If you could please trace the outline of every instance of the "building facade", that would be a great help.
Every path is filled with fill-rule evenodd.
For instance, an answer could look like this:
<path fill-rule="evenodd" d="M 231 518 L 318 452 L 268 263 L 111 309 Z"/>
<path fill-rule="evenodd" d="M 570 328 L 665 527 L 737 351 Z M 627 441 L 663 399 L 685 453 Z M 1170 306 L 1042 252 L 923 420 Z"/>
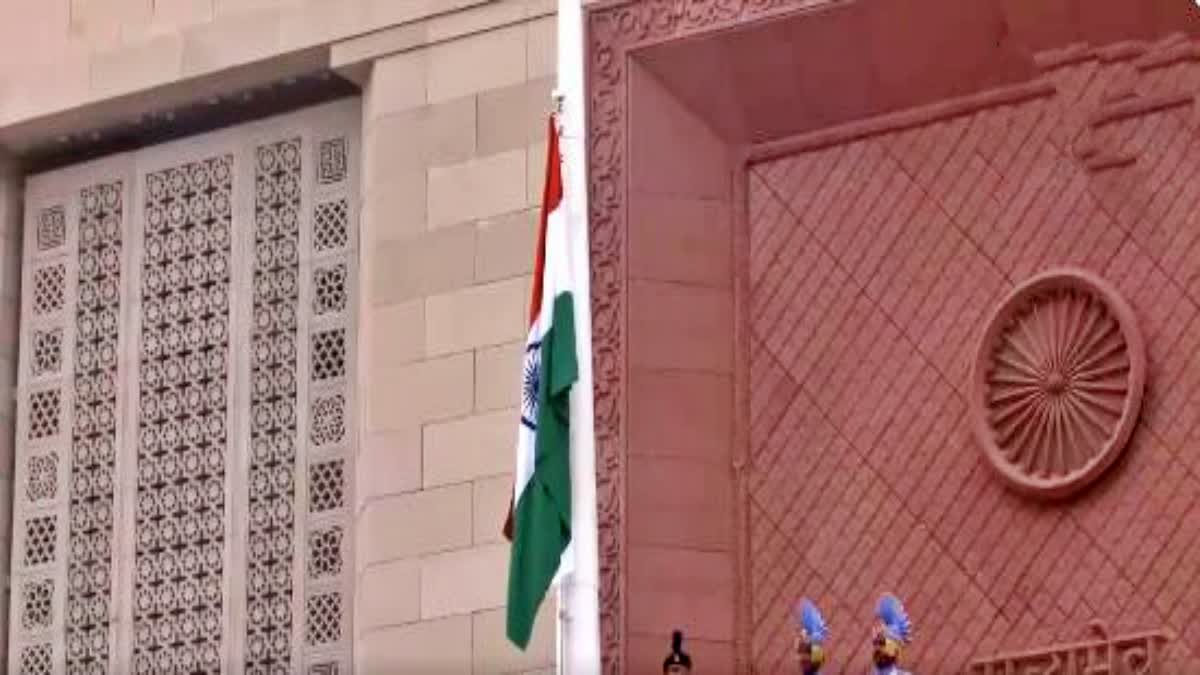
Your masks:
<path fill-rule="evenodd" d="M 738 0 L 678 3 L 615 0 L 590 5 L 587 18 L 590 212 L 602 644 L 606 672 L 657 672 L 672 627 L 683 628 L 702 672 L 796 672 L 791 608 L 804 595 L 816 601 L 831 624 L 829 673 L 867 671 L 876 599 L 890 591 L 906 600 L 917 629 L 903 662 L 912 672 L 1197 672 L 1197 459 L 1196 263 L 1200 255 L 1194 188 L 1200 10 L 1186 2 L 872 1 Z"/>
<path fill-rule="evenodd" d="M 834 628 L 829 673 L 865 668 L 873 600 L 886 590 L 905 598 L 918 629 L 905 661 L 915 672 L 996 672 L 1008 660 L 1046 668 L 1108 654 L 1140 672 L 1185 673 L 1200 670 L 1197 446 L 1200 387 L 1195 173 L 1200 85 L 1200 15 L 1183 0 L 914 0 L 600 0 L 585 4 L 587 149 L 602 663 L 604 673 L 657 673 L 676 627 L 700 672 L 794 672 L 789 608 L 801 595 L 816 599 Z M 556 668 L 554 602 L 546 603 L 530 650 L 517 653 L 503 637 L 508 546 L 499 535 L 509 496 L 520 365 L 556 50 L 553 0 L 11 0 L 0 28 L 0 387 L 0 488 L 9 579 L 4 647 L 10 672 L 549 672 Z"/>
<path fill-rule="evenodd" d="M 555 65 L 554 2 L 546 0 L 279 0 L 23 0 L 5 4 L 0 56 L 0 124 L 4 157 L 0 362 L 5 390 L 2 433 L 5 564 L 10 578 L 4 635 L 8 672 L 544 672 L 555 667 L 553 607 L 549 602 L 527 652 L 513 650 L 503 633 L 508 547 L 499 536 L 509 496 L 522 344 Z"/>

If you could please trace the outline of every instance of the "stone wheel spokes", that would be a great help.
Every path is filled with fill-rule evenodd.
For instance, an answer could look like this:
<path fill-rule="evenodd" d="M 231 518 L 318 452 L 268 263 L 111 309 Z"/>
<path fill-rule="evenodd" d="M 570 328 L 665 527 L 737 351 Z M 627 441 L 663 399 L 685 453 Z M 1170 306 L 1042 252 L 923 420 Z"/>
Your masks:
<path fill-rule="evenodd" d="M 1111 286 L 1085 271 L 1062 269 L 1036 276 L 1010 293 L 993 315 L 977 352 L 971 406 L 975 434 L 990 464 L 1018 491 L 1038 496 L 1059 497 L 1074 493 L 1099 476 L 1119 455 L 1128 440 L 1139 411 L 1145 375 L 1144 345 L 1132 311 Z"/>

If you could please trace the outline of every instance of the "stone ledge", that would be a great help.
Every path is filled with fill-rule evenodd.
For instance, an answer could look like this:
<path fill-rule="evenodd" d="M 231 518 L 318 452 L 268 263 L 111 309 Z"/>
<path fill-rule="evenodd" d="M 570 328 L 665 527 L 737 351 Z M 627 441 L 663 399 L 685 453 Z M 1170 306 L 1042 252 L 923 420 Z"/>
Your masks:
<path fill-rule="evenodd" d="M 509 26 L 527 23 L 556 13 L 554 0 L 496 0 L 457 12 L 435 16 L 409 24 L 394 26 L 341 41 L 333 44 L 330 60 L 331 67 L 339 70 L 348 69 L 353 72 L 355 67 L 368 65 L 372 61 L 382 57 Z"/>
<path fill-rule="evenodd" d="M 52 68 L 30 68 L 6 82 L 6 94 L 0 102 L 0 147 L 21 154 L 33 143 L 77 131 L 103 127 L 155 110 L 160 110 L 331 67 L 359 85 L 372 60 L 385 54 L 421 47 L 507 26 L 519 25 L 554 14 L 554 0 L 432 0 L 410 4 L 399 10 L 379 0 L 364 0 L 351 8 L 309 2 L 288 10 L 270 9 L 247 12 L 254 26 L 267 27 L 270 33 L 265 45 L 256 44 L 238 14 L 224 14 L 215 20 L 193 25 L 170 35 L 184 56 L 175 62 L 148 67 L 135 57 L 147 50 L 145 44 L 133 44 L 100 52 L 82 44 L 74 53 L 73 69 L 58 63 Z M 242 28 L 231 32 L 220 30 L 236 24 Z"/>

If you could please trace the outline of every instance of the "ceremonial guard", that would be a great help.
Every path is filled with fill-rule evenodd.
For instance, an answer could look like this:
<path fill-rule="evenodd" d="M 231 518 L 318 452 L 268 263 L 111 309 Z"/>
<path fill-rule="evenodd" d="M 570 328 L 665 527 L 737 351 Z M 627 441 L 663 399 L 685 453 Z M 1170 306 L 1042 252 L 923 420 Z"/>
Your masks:
<path fill-rule="evenodd" d="M 798 628 L 798 633 L 795 642 L 800 665 L 800 671 L 802 675 L 819 675 L 826 658 L 824 644 L 829 634 L 828 627 L 820 612 L 812 602 L 807 599 L 802 599 L 796 608 L 794 617 Z"/>
<path fill-rule="evenodd" d="M 874 675 L 913 675 L 908 671 L 902 670 L 899 665 L 902 648 L 910 642 L 912 631 L 911 622 L 900 600 L 893 595 L 887 594 L 881 598 L 877 610 L 878 625 L 873 641 L 873 653 Z"/>
<path fill-rule="evenodd" d="M 690 657 L 686 652 L 682 651 L 682 645 L 683 635 L 681 631 L 674 630 L 672 637 L 671 651 L 664 660 L 662 668 L 663 675 L 690 675 L 692 668 L 692 662 Z"/>

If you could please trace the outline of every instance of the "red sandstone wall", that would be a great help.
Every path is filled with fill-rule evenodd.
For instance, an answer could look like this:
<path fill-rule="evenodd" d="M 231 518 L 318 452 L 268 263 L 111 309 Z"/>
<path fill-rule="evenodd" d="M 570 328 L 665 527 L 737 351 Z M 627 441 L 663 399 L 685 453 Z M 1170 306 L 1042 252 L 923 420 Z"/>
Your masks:
<path fill-rule="evenodd" d="M 706 673 L 733 672 L 735 573 L 734 491 L 731 464 L 734 419 L 733 390 L 734 319 L 731 209 L 733 166 L 728 149 L 695 114 L 680 104 L 650 73 L 631 63 L 631 146 L 636 148 L 630 174 L 628 278 L 628 500 L 626 537 L 628 618 L 628 673 L 658 673 L 669 648 L 672 628 L 685 630 L 686 648 Z"/>
<path fill-rule="evenodd" d="M 1177 633 L 1167 673 L 1200 673 L 1200 224 L 1200 106 L 1192 102 L 1091 128 L 1087 121 L 1132 94 L 1144 101 L 1172 92 L 1200 93 L 1200 69 L 1195 44 L 1172 47 L 1186 57 L 1173 61 L 1112 50 L 1101 58 L 1042 60 L 1058 94 L 1026 103 L 990 109 L 752 166 L 749 180 L 751 391 L 750 565 L 753 657 L 757 672 L 794 672 L 788 608 L 800 595 L 814 596 L 834 626 L 832 673 L 863 671 L 873 603 L 881 591 L 895 591 L 908 602 L 919 632 L 906 660 L 920 674 L 956 673 L 971 657 L 1083 638 L 1088 620 L 1104 619 L 1114 632 L 1168 627 Z M 985 466 L 968 430 L 965 411 L 969 364 L 987 315 L 1006 291 L 1035 272 L 1056 264 L 1080 265 L 1109 279 L 1129 300 L 1144 325 L 1150 367 L 1142 419 L 1121 463 L 1080 497 L 1060 505 L 1040 505 L 1005 491 Z M 1089 143 L 1122 167 L 1098 169 L 1076 156 Z"/>

